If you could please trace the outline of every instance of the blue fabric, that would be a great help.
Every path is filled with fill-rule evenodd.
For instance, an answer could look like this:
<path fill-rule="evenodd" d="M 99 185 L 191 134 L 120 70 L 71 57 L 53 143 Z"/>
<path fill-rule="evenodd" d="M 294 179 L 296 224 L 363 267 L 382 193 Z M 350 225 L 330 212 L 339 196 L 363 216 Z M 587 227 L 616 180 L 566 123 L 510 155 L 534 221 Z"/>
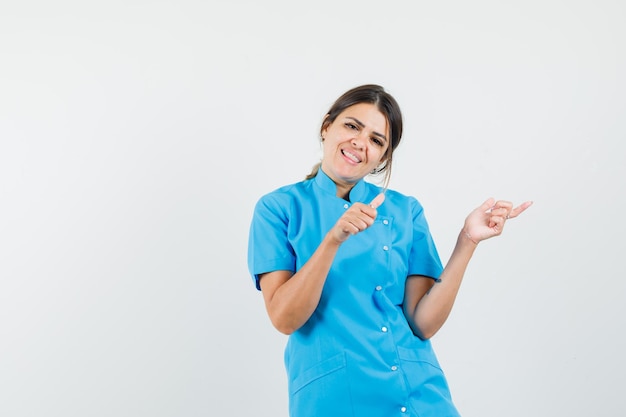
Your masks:
<path fill-rule="evenodd" d="M 378 208 L 378 216 L 371 227 L 347 240 L 340 247 L 326 281 L 319 304 L 311 318 L 297 331 L 290 335 L 285 351 L 285 361 L 289 384 L 290 417 L 346 416 L 371 417 L 405 416 L 436 417 L 458 416 L 450 395 L 446 379 L 428 340 L 421 340 L 413 334 L 404 316 L 402 307 L 406 278 L 411 275 L 424 275 L 437 280 L 442 271 L 442 265 L 423 213 L 423 208 L 416 199 L 387 189 L 385 202 Z M 362 180 L 354 186 L 347 201 L 336 196 L 336 185 L 321 169 L 315 178 L 283 187 L 262 197 L 256 205 L 250 230 L 248 266 L 258 288 L 258 274 L 279 270 L 297 271 L 308 260 L 332 226 L 353 202 L 369 203 L 381 191 L 380 187 Z"/>

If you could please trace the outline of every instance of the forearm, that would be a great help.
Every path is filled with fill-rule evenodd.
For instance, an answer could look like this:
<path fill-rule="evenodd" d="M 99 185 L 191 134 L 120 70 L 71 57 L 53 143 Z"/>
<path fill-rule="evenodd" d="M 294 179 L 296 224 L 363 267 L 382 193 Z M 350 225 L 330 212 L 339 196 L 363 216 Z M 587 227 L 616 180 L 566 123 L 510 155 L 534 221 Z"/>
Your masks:
<path fill-rule="evenodd" d="M 327 235 L 309 260 L 304 264 L 302 268 L 276 289 L 267 305 L 268 313 L 272 322 L 277 329 L 283 333 L 290 334 L 300 328 L 312 315 L 318 305 L 326 279 L 340 244 Z"/>
<path fill-rule="evenodd" d="M 464 275 L 470 260 L 477 245 L 463 232 L 461 232 L 451 256 L 440 277 L 440 282 L 438 282 L 420 299 L 409 319 L 413 318 L 411 325 L 418 335 L 422 338 L 427 339 L 433 336 L 443 325 L 447 319 L 452 309 Z"/>

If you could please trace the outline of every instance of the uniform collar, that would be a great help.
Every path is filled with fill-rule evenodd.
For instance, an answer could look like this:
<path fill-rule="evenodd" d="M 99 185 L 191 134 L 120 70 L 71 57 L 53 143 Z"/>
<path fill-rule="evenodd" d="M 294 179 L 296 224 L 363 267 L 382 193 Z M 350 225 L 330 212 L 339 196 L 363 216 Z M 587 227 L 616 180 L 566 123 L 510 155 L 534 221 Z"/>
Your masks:
<path fill-rule="evenodd" d="M 337 188 L 334 182 L 320 167 L 316 176 L 314 180 L 317 185 L 325 191 L 334 195 L 335 197 L 337 194 Z M 350 191 L 348 197 L 350 202 L 362 202 L 367 196 L 367 192 L 365 180 L 361 179 L 356 183 Z"/>

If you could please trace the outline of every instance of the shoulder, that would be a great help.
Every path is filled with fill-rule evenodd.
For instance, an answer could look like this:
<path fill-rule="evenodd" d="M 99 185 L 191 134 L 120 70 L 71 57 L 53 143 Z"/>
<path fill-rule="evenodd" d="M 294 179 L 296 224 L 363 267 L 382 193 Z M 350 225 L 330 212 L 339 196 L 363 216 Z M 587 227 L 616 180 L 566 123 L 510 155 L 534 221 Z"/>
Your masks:
<path fill-rule="evenodd" d="M 405 194 L 396 190 L 392 189 L 387 189 L 385 192 L 385 204 L 396 207 L 404 209 L 409 209 L 412 211 L 419 211 L 424 210 L 419 200 L 414 196 Z"/>
<path fill-rule="evenodd" d="M 311 180 L 304 180 L 302 181 L 282 186 L 271 191 L 261 196 L 256 203 L 256 208 L 257 210 L 264 207 L 278 209 L 283 208 L 283 209 L 288 207 L 295 202 L 304 198 L 307 194 L 311 184 Z"/>

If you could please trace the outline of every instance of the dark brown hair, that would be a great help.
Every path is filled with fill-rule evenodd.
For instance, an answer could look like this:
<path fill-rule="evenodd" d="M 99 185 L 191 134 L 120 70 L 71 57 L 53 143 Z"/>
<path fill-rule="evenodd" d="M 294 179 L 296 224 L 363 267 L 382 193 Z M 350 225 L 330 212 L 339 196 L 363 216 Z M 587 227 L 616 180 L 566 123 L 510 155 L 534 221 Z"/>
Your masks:
<path fill-rule="evenodd" d="M 376 106 L 386 119 L 389 127 L 390 145 L 387 149 L 384 162 L 372 173 L 375 174 L 385 172 L 385 187 L 388 184 L 391 172 L 392 158 L 392 154 L 399 144 L 402 136 L 403 124 L 402 115 L 398 104 L 395 99 L 380 86 L 373 84 L 366 84 L 354 88 L 347 91 L 336 100 L 327 113 L 320 128 L 320 134 L 346 109 L 351 106 L 362 103 L 368 103 Z M 316 176 L 321 164 L 319 163 L 314 166 L 312 172 L 305 178 L 309 179 Z"/>

